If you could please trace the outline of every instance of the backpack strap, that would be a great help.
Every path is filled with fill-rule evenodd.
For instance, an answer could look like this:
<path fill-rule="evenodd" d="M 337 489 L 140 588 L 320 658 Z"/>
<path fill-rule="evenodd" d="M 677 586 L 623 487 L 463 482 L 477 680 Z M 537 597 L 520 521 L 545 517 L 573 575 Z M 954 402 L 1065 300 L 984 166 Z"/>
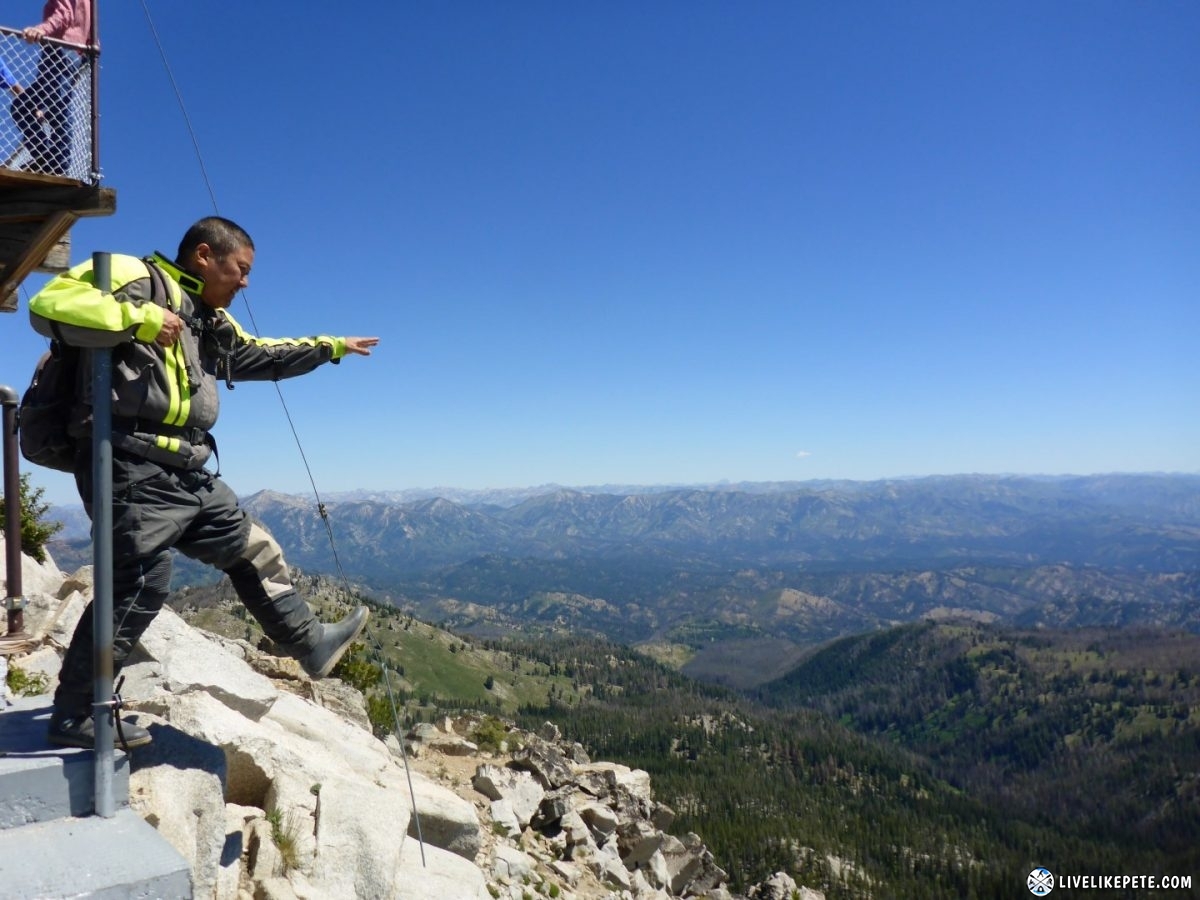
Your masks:
<path fill-rule="evenodd" d="M 142 258 L 150 277 L 151 287 L 151 301 L 159 305 L 179 314 L 181 305 L 177 303 L 168 283 L 168 278 L 159 266 L 157 261 L 159 254 L 154 256 Z"/>

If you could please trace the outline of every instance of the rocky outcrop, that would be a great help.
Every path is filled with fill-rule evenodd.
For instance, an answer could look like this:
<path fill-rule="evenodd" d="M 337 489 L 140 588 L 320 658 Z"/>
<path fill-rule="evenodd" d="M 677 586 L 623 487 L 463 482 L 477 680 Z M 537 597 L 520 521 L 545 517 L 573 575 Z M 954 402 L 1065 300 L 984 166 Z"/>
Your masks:
<path fill-rule="evenodd" d="M 195 897 L 216 900 L 351 898 L 482 900 L 545 895 L 577 900 L 664 900 L 687 897 L 731 900 L 724 873 L 697 835 L 671 836 L 672 810 L 654 800 L 647 773 L 589 759 L 581 746 L 565 743 L 551 724 L 535 735 L 511 731 L 505 753 L 482 752 L 470 739 L 479 720 L 461 719 L 420 726 L 407 736 L 406 747 L 371 735 L 361 694 L 338 681 L 310 682 L 291 661 L 265 656 L 248 644 L 199 631 L 165 608 L 148 631 L 124 671 L 125 712 L 152 731 L 154 743 L 132 752 L 130 802 L 191 864 Z M 52 689 L 61 653 L 92 591 L 88 568 L 65 577 L 52 566 L 25 561 L 26 630 L 33 634 L 37 649 L 8 661 L 30 675 L 44 674 Z"/>
<path fill-rule="evenodd" d="M 571 762 L 560 747 L 529 734 L 522 749 L 514 753 L 507 766 L 479 765 L 472 783 L 475 788 L 491 800 L 491 816 L 508 836 L 530 825 L 536 834 L 526 841 L 545 850 L 542 855 L 567 863 L 575 870 L 588 871 L 599 883 L 641 897 L 715 897 L 727 878 L 697 835 L 689 834 L 682 840 L 664 832 L 675 816 L 667 807 L 654 801 L 646 772 L 611 763 Z"/>

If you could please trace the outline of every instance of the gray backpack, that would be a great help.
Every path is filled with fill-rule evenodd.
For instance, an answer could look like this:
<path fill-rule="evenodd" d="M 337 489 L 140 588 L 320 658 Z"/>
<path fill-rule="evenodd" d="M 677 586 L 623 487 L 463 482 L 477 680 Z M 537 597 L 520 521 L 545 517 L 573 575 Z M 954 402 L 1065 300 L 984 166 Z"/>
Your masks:
<path fill-rule="evenodd" d="M 67 432 L 71 409 L 74 404 L 81 351 L 56 339 L 38 361 L 30 384 L 24 393 L 19 407 L 17 420 L 20 451 L 25 459 L 34 464 L 66 472 L 73 472 L 76 440 Z"/>

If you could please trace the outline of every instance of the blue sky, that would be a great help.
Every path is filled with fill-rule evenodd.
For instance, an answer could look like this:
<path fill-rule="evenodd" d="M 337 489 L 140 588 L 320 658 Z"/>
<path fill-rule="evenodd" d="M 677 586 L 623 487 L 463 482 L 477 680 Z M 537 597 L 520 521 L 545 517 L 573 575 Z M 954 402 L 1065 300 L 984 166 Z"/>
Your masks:
<path fill-rule="evenodd" d="M 220 212 L 249 228 L 259 248 L 247 298 L 260 334 L 379 334 L 377 352 L 281 385 L 318 489 L 680 483 L 1016 472 L 1199 471 L 1200 210 L 1200 5 L 1188 2 L 885 3 L 727 2 L 469 2 L 370 4 L 369 11 L 277 2 L 146 3 L 187 108 Z M 102 4 L 101 160 L 106 183 L 117 190 L 117 215 L 76 225 L 74 260 L 94 250 L 172 253 L 184 228 L 214 207 L 141 3 Z M 236 490 L 309 491 L 308 476 L 273 386 L 248 384 L 222 396 L 221 470 Z M 29 330 L 23 311 L 5 318 L 0 380 L 23 388 L 43 342 Z M 68 481 L 37 473 L 53 500 L 73 500 Z M 250 327 L 244 300 L 232 311 Z"/>

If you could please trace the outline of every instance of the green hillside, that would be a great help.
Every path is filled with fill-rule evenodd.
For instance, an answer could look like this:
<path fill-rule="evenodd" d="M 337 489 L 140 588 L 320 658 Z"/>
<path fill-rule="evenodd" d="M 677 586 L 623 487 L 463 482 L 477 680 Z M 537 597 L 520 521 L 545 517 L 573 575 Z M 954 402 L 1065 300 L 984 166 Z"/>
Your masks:
<path fill-rule="evenodd" d="M 551 697 L 577 700 L 579 690 L 570 677 L 521 654 L 501 649 L 497 644 L 462 637 L 423 622 L 328 581 L 323 577 L 293 573 L 297 584 L 324 622 L 343 616 L 352 605 L 366 603 L 373 613 L 363 641 L 352 656 L 375 663 L 385 659 L 392 677 L 391 689 L 406 710 L 405 721 L 429 719 L 439 711 L 465 708 L 511 715 L 524 705 L 548 703 Z M 172 595 L 170 602 L 192 625 L 257 645 L 265 640 L 261 629 L 234 595 L 227 581 L 215 585 L 186 588 Z M 369 696 L 386 697 L 386 685 L 378 679 L 369 679 L 369 684 L 359 684 Z"/>

